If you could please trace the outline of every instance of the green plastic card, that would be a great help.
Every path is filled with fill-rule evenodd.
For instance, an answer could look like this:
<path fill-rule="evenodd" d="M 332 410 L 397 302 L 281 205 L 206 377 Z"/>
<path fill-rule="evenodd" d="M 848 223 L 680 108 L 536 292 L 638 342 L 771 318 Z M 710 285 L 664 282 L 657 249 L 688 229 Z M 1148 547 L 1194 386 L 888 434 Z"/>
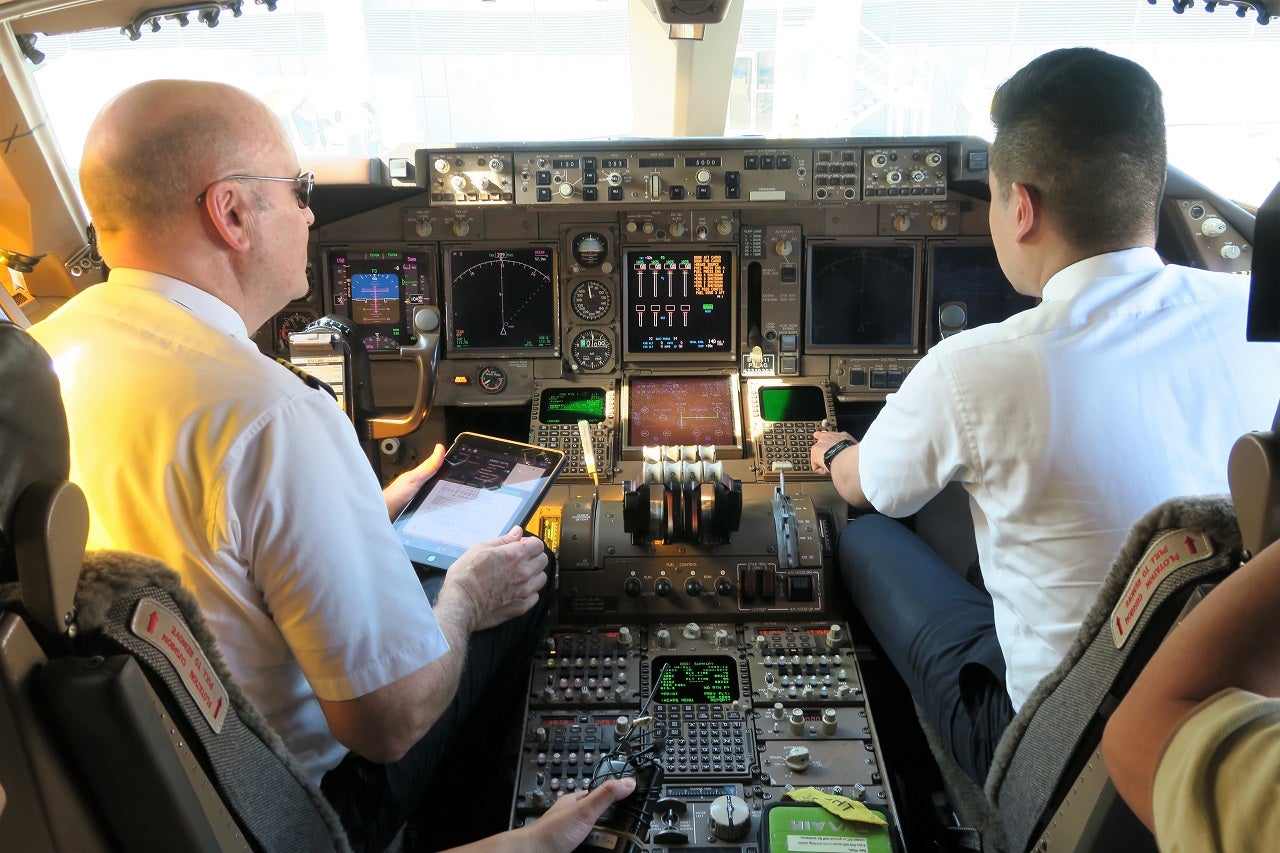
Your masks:
<path fill-rule="evenodd" d="M 855 823 L 837 818 L 823 809 L 805 805 L 776 805 L 768 812 L 768 834 L 771 853 L 891 853 L 891 842 L 888 827 Z"/>

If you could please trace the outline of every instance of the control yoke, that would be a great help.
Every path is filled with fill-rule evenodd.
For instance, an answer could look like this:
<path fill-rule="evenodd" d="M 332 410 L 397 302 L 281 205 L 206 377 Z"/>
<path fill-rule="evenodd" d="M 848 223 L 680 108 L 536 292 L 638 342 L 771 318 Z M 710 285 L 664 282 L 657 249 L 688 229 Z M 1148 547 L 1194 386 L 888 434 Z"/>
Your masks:
<path fill-rule="evenodd" d="M 413 320 L 417 341 L 414 345 L 400 348 L 400 360 L 417 361 L 419 374 L 415 399 L 410 409 L 404 414 L 365 418 L 362 426 L 363 438 L 376 440 L 406 435 L 417 429 L 429 415 L 436 387 L 436 372 L 440 340 L 440 314 L 435 306 L 421 306 L 414 313 Z"/>

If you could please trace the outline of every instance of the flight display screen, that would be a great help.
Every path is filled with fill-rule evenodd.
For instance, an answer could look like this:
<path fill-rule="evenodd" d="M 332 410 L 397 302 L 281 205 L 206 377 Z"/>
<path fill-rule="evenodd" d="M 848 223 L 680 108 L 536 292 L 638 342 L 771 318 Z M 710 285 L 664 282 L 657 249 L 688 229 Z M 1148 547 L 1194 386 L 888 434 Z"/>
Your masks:
<path fill-rule="evenodd" d="M 493 249 L 453 249 L 448 253 L 446 274 L 448 285 L 448 350 L 457 356 L 528 355 L 553 352 L 556 348 L 558 316 L 555 250 L 549 246 Z"/>
<path fill-rule="evenodd" d="M 767 422 L 810 421 L 822 421 L 827 417 L 825 395 L 822 389 L 814 385 L 781 385 L 758 388 L 760 418 Z"/>
<path fill-rule="evenodd" d="M 654 660 L 651 664 L 651 678 L 655 686 L 654 699 L 657 703 L 682 705 L 697 704 L 728 704 L 739 698 L 739 686 L 736 660 L 730 656 L 665 656 Z"/>
<path fill-rule="evenodd" d="M 394 352 L 417 341 L 411 318 L 417 307 L 430 303 L 428 283 L 420 272 L 430 268 L 430 259 L 415 252 L 388 249 L 364 251 L 332 251 L 329 255 L 329 264 L 333 288 L 335 312 L 349 317 L 360 332 L 366 349 L 371 353 Z"/>
<path fill-rule="evenodd" d="M 633 377 L 627 387 L 628 446 L 695 445 L 721 447 L 739 446 L 741 438 L 741 425 L 737 394 L 737 378 L 730 376 Z"/>
<path fill-rule="evenodd" d="M 543 424 L 573 424 L 582 419 L 594 424 L 604 421 L 606 414 L 606 390 L 599 387 L 559 387 L 543 389 L 539 400 L 538 419 Z"/>
<path fill-rule="evenodd" d="M 876 244 L 815 243 L 810 245 L 806 303 L 809 307 L 807 345 L 813 350 L 830 352 L 913 353 L 920 351 L 917 330 L 920 299 L 919 249 L 915 243 Z"/>
<path fill-rule="evenodd" d="M 626 349 L 629 355 L 664 354 L 730 354 L 733 350 L 734 311 L 731 251 L 664 250 L 634 251 L 625 254 Z"/>
<path fill-rule="evenodd" d="M 947 331 L 956 331 L 989 323 L 1002 321 L 1019 312 L 1035 306 L 1038 299 L 1017 292 L 1002 271 L 993 245 L 986 243 L 941 243 L 932 246 L 929 253 L 928 275 L 930 290 L 928 325 L 930 345 L 937 343 Z"/>

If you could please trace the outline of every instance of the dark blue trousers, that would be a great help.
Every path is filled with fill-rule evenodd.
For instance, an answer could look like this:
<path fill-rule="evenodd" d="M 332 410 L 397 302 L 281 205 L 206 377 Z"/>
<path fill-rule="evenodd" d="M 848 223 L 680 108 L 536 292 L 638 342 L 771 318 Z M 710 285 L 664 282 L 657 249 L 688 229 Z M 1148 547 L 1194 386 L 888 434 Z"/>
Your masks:
<path fill-rule="evenodd" d="M 995 634 L 991 597 L 961 577 L 918 537 L 897 521 L 880 515 L 865 515 L 847 524 L 839 539 L 839 560 L 844 582 L 854 604 L 924 714 L 961 766 L 980 786 L 984 781 L 997 743 L 1014 714 L 1005 685 L 1005 662 Z"/>

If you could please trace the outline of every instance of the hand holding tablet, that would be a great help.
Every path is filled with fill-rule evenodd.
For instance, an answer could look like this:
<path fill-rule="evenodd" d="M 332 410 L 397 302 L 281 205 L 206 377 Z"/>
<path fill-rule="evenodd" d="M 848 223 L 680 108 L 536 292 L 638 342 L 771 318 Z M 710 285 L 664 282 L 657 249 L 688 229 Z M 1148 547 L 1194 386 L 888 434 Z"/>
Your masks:
<path fill-rule="evenodd" d="M 473 433 L 461 433 L 446 453 L 440 470 L 422 487 L 394 522 L 394 527 L 412 562 L 425 567 L 447 568 L 472 545 L 499 537 L 516 525 L 524 526 L 535 512 L 564 464 L 564 454 L 560 451 Z"/>

